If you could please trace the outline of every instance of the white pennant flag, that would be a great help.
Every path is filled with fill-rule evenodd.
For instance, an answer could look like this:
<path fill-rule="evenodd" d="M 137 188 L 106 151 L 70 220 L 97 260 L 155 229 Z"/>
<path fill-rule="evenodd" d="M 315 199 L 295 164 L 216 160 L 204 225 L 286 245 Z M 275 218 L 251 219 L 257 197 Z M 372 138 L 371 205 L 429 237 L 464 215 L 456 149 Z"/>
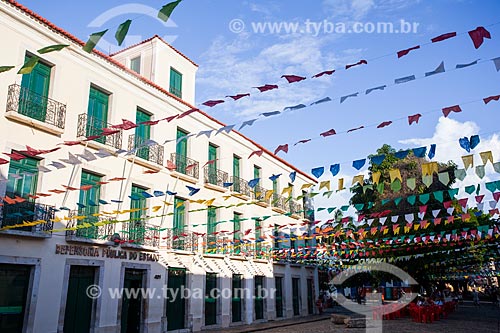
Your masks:
<path fill-rule="evenodd" d="M 392 216 L 391 218 L 391 222 L 396 223 L 398 221 L 399 217 L 400 216 Z"/>
<path fill-rule="evenodd" d="M 489 201 L 490 208 L 493 209 L 496 207 L 497 203 L 495 200 L 490 200 L 492 201 Z"/>
<path fill-rule="evenodd" d="M 406 214 L 405 216 L 405 220 L 410 223 L 414 221 L 414 214 Z"/>
<path fill-rule="evenodd" d="M 419 220 L 422 220 L 425 215 L 425 212 L 419 212 L 418 214 Z"/>
<path fill-rule="evenodd" d="M 382 217 L 380 218 L 379 219 L 379 223 L 382 225 L 384 225 L 387 219 L 387 217 Z"/>
<path fill-rule="evenodd" d="M 454 211 L 454 207 L 451 207 L 447 209 L 447 211 L 448 215 L 452 215 Z"/>
<path fill-rule="evenodd" d="M 368 219 L 367 221 L 367 225 L 370 226 L 371 226 L 372 222 L 373 224 L 374 219 Z"/>
<path fill-rule="evenodd" d="M 439 216 L 440 210 L 441 209 L 435 209 L 437 210 L 432 210 L 432 214 L 434 218 L 437 218 L 438 214 Z"/>
<path fill-rule="evenodd" d="M 481 211 L 483 211 L 484 207 L 484 203 L 478 203 L 477 205 L 477 209 Z"/>

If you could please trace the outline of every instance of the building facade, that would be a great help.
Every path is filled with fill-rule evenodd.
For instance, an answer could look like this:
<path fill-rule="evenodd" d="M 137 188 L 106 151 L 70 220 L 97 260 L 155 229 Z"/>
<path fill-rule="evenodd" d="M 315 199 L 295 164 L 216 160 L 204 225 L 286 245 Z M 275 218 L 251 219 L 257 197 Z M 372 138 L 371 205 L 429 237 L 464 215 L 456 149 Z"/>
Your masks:
<path fill-rule="evenodd" d="M 308 315 L 314 312 L 314 299 L 318 294 L 317 267 L 273 260 L 272 251 L 281 248 L 297 248 L 314 240 L 295 237 L 289 232 L 308 233 L 310 221 L 305 217 L 307 193 L 303 185 L 314 184 L 315 180 L 246 137 L 200 111 L 194 111 L 196 64 L 156 36 L 111 56 L 96 51 L 89 53 L 82 50 L 83 42 L 14 1 L 1 0 L 0 5 L 0 32 L 7 47 L 0 56 L 0 65 L 16 65 L 15 69 L 0 74 L 0 105 L 7 107 L 0 119 L 0 198 L 0 332 L 186 332 Z M 69 45 L 60 51 L 44 53 L 39 49 L 56 44 Z M 18 68 L 36 59 L 36 64 L 29 73 L 17 74 Z M 138 290 L 149 294 L 126 295 L 124 290 Z M 296 172 L 294 182 L 287 176 Z M 262 154 L 249 157 L 256 150 Z"/>

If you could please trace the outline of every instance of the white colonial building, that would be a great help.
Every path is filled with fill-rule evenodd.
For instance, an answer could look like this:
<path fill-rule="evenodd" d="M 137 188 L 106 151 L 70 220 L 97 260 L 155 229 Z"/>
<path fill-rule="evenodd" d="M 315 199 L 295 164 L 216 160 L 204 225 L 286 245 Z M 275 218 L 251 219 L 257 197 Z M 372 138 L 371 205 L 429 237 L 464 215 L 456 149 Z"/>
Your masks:
<path fill-rule="evenodd" d="M 0 0 L 2 48 L 0 66 L 14 65 L 14 69 L 0 73 L 0 104 L 6 108 L 0 119 L 0 297 L 0 332 L 185 332 L 309 315 L 314 312 L 314 297 L 318 295 L 317 267 L 272 259 L 272 249 L 312 245 L 313 240 L 298 239 L 288 233 L 295 228 L 302 231 L 310 225 L 303 208 L 305 200 L 297 200 L 315 180 L 246 137 L 200 111 L 178 116 L 194 108 L 196 64 L 157 36 L 110 56 L 96 51 L 87 54 L 82 48 L 83 42 L 16 2 Z M 134 297 L 121 293 L 122 288 L 129 290 L 147 290 L 153 294 Z M 59 51 L 40 53 L 39 49 L 56 44 L 70 45 Z M 173 293 L 185 289 L 201 291 L 190 297 L 174 297 Z M 34 62 L 39 60 L 30 73 L 17 74 L 24 63 Z M 273 295 L 260 295 L 260 289 L 277 290 Z M 210 292 L 217 287 L 222 295 Z M 297 173 L 293 183 L 289 173 Z M 242 295 L 237 292 L 240 287 L 246 290 Z M 263 153 L 250 157 L 255 150 Z M 259 178 L 257 187 L 251 181 Z"/>

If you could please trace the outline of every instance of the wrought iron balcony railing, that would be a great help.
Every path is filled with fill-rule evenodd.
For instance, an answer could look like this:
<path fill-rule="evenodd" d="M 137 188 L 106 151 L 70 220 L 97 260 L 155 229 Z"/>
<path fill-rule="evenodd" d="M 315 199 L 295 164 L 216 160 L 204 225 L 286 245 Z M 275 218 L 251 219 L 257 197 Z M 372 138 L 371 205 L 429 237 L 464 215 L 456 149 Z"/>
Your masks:
<path fill-rule="evenodd" d="M 251 195 L 251 189 L 249 186 L 247 181 L 238 177 L 232 176 L 231 177 L 231 183 L 233 184 L 231 188 L 233 192 L 239 193 L 248 197 L 252 196 Z"/>
<path fill-rule="evenodd" d="M 228 173 L 218 169 L 213 165 L 206 165 L 204 168 L 204 182 L 209 184 L 216 185 L 222 187 L 224 186 L 224 183 L 227 183 L 229 178 Z"/>
<path fill-rule="evenodd" d="M 269 203 L 269 200 L 265 201 L 265 196 L 267 191 L 266 189 L 258 185 L 254 187 L 252 193 L 252 199 L 261 202 Z"/>
<path fill-rule="evenodd" d="M 85 213 L 81 213 L 82 218 L 79 217 L 79 211 L 71 211 L 68 217 L 74 217 L 67 224 L 66 228 L 76 228 L 76 230 L 66 230 L 66 238 L 73 240 L 77 239 L 98 240 L 110 240 L 115 233 L 115 222 L 107 218 L 103 217 L 85 216 Z M 103 226 L 99 224 L 103 222 Z"/>
<path fill-rule="evenodd" d="M 183 250 L 187 251 L 198 252 L 198 248 L 200 244 L 199 241 L 200 235 L 196 233 L 192 232 L 185 231 L 182 229 L 167 229 L 166 234 L 166 248 L 168 249 Z"/>
<path fill-rule="evenodd" d="M 172 86 L 170 86 L 169 91 L 171 93 L 176 96 L 180 98 L 182 98 L 182 91 L 179 89 Z"/>
<path fill-rule="evenodd" d="M 174 153 L 171 153 L 171 157 L 170 161 L 175 164 L 177 173 L 178 172 L 194 178 L 199 178 L 199 165 L 198 161 L 196 161 L 185 156 Z"/>
<path fill-rule="evenodd" d="M 122 223 L 122 241 L 125 241 L 130 244 L 142 245 L 147 246 L 154 247 L 158 247 L 160 243 L 160 232 L 158 227 L 145 223 L 141 221 L 134 221 L 130 222 Z"/>
<path fill-rule="evenodd" d="M 66 105 L 47 97 L 47 96 L 40 95 L 26 88 L 16 84 L 9 85 L 6 111 L 12 111 L 31 118 L 59 128 L 64 130 L 65 126 Z"/>
<path fill-rule="evenodd" d="M 302 205 L 292 200 L 290 200 L 289 205 L 289 212 L 295 215 L 305 216 L 304 214 L 303 207 Z"/>
<path fill-rule="evenodd" d="M 113 147 L 117 149 L 121 149 L 122 145 L 122 137 L 123 135 L 122 130 L 119 130 L 115 133 L 103 136 L 103 129 L 111 125 L 100 119 L 90 116 L 86 114 L 80 114 L 78 117 L 78 121 L 77 136 L 80 137 L 94 138 L 95 141 Z"/>
<path fill-rule="evenodd" d="M 287 206 L 287 198 L 280 196 L 274 196 L 272 201 L 271 202 L 272 207 L 274 207 L 284 211 L 287 211 L 288 207 Z"/>
<path fill-rule="evenodd" d="M 35 233 L 45 233 L 53 231 L 53 220 L 55 216 L 55 207 L 36 203 L 28 201 L 9 205 L 0 206 L 0 228 L 18 225 L 22 225 L 24 222 L 45 221 L 45 222 L 37 224 L 33 226 L 19 227 L 13 228 L 8 230 L 21 231 Z"/>
<path fill-rule="evenodd" d="M 159 165 L 163 165 L 164 161 L 164 147 L 156 143 L 151 145 L 145 145 L 146 141 L 144 139 L 140 138 L 135 135 L 129 135 L 128 150 L 136 149 L 135 154 L 138 157 L 148 161 Z"/>

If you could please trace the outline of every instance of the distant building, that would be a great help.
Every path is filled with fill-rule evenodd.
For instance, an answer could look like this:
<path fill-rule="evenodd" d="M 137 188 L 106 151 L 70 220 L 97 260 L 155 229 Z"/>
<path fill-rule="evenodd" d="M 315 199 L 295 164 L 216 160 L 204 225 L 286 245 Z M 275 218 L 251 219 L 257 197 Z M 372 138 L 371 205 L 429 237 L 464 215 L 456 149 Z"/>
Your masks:
<path fill-rule="evenodd" d="M 214 133 L 225 125 L 200 111 L 178 119 L 169 119 L 194 108 L 196 64 L 157 36 L 110 56 L 99 52 L 87 53 L 82 50 L 83 42 L 16 2 L 1 0 L 0 7 L 2 46 L 0 65 L 16 65 L 16 69 L 0 74 L 0 105 L 7 106 L 0 120 L 0 146 L 4 163 L 0 167 L 0 195 L 3 199 L 0 209 L 0 237 L 0 332 L 135 332 L 198 331 L 206 327 L 215 328 L 313 314 L 314 297 L 318 295 L 318 273 L 316 267 L 286 262 L 274 262 L 270 253 L 273 248 L 298 247 L 313 241 L 294 236 L 309 232 L 304 206 L 312 207 L 310 201 L 296 201 L 303 185 L 315 180 L 236 131 Z M 22 63 L 36 56 L 41 58 L 30 74 L 15 74 Z M 70 44 L 62 51 L 39 54 L 37 50 L 54 44 Z M 191 291 L 200 290 L 200 294 L 185 298 L 172 296 L 184 287 Z M 153 294 L 133 297 L 122 292 L 123 288 L 134 291 L 143 288 Z M 292 199 L 280 197 L 283 188 L 290 188 Z M 260 183 L 251 189 L 247 181 L 260 177 Z M 259 295 L 260 289 L 277 290 L 273 295 Z M 247 158 L 256 150 L 264 150 L 261 157 Z M 62 148 L 49 154 L 31 149 L 51 149 Z M 186 185 L 201 190 L 192 197 Z M 292 171 L 298 173 L 293 185 L 288 176 Z M 238 288 L 246 289 L 248 294 L 238 295 Z M 97 298 L 97 291 L 92 285 L 98 286 L 103 293 Z M 268 177 L 283 174 L 273 182 Z M 218 288 L 222 297 L 210 291 Z M 200 133 L 212 130 L 212 135 Z"/>

